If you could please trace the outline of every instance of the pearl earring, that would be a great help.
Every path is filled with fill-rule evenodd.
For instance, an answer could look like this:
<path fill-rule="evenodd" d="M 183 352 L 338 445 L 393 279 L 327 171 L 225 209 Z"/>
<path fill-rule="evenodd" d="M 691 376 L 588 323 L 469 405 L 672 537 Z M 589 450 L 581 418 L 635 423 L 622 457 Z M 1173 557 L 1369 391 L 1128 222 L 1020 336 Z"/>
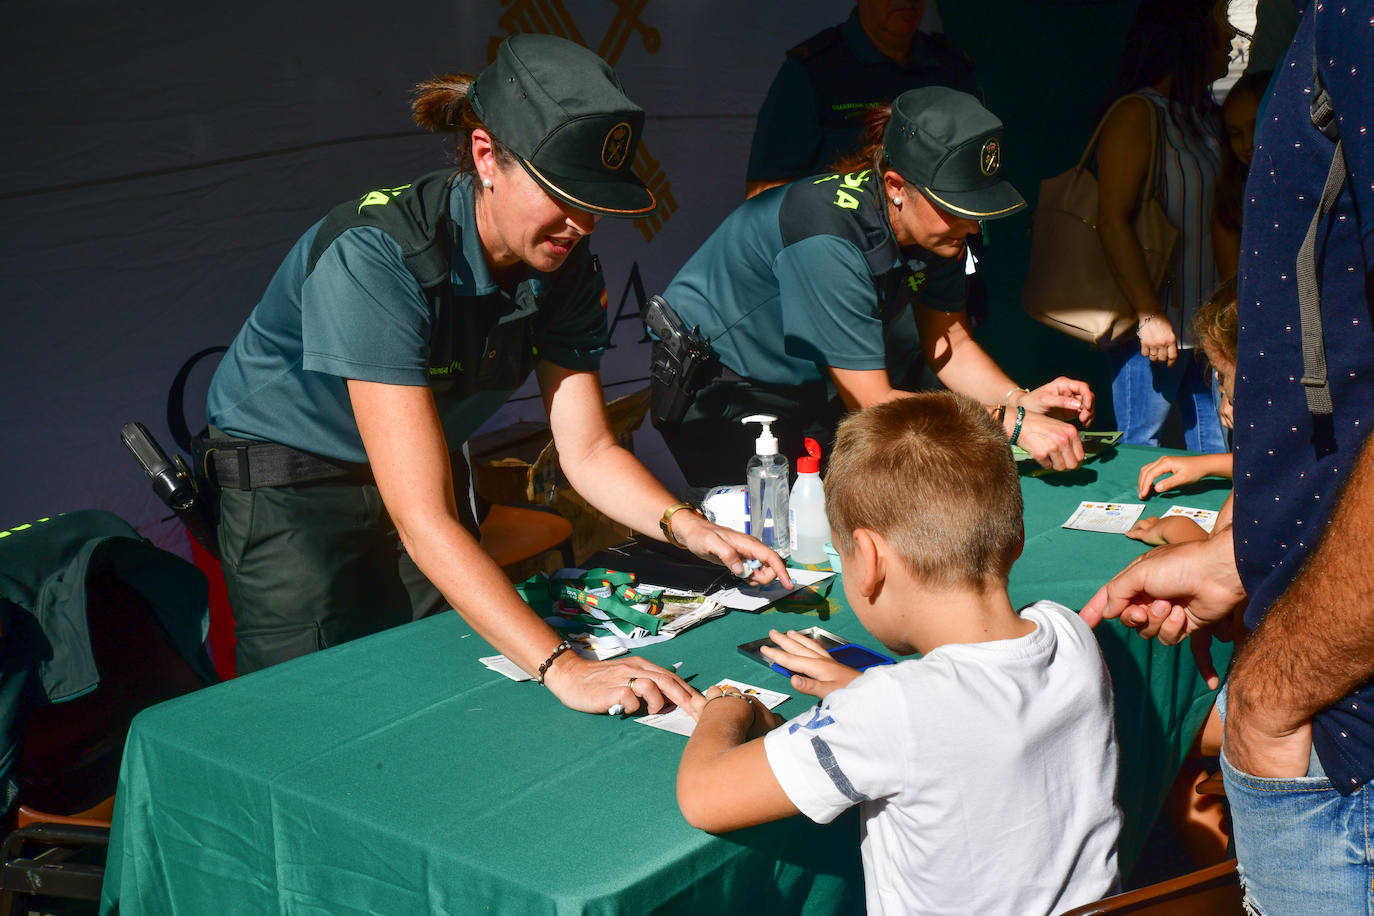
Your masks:
<path fill-rule="evenodd" d="M 482 184 L 483 188 L 488 189 L 492 189 L 492 181 L 487 178 L 482 178 Z"/>
<path fill-rule="evenodd" d="M 900 207 L 902 204 L 902 198 L 895 196 L 891 199 L 894 206 Z"/>

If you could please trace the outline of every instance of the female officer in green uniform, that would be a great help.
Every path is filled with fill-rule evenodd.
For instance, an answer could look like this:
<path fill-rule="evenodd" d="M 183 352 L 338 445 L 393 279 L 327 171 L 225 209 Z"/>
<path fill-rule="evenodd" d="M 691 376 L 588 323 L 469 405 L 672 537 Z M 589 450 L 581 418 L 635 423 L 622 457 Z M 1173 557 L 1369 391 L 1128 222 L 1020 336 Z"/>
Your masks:
<path fill-rule="evenodd" d="M 289 254 L 218 368 L 208 398 L 213 466 L 221 488 L 220 547 L 237 629 L 239 671 L 249 671 L 452 606 L 493 646 L 546 684 L 567 706 L 590 711 L 686 702 L 692 690 L 673 674 L 638 658 L 596 663 L 581 659 L 525 604 L 464 526 L 450 453 L 500 406 L 531 370 L 536 371 L 563 470 L 577 491 L 610 517 L 742 572 L 742 558 L 760 559 L 759 582 L 786 575 L 780 559 L 761 544 L 688 512 L 611 436 L 596 369 L 607 340 L 603 280 L 583 240 L 601 216 L 647 217 L 656 201 L 629 169 L 644 119 L 603 60 L 571 41 L 527 33 L 508 39 L 480 76 L 439 77 L 419 86 L 413 108 L 417 124 L 457 132 L 458 168 L 347 202 L 306 232 Z"/>
<path fill-rule="evenodd" d="M 1060 378 L 1029 392 L 1007 377 L 971 337 L 964 311 L 964 239 L 979 231 L 979 220 L 1004 217 L 1026 206 L 1017 191 L 1001 178 L 1002 124 L 972 96 L 943 86 L 905 91 L 894 101 L 880 155 L 875 152 L 871 168 L 798 180 L 750 199 L 734 211 L 682 268 L 662 296 L 687 329 L 698 327 L 718 362 L 716 377 L 699 390 L 679 422 L 655 420 L 690 485 L 711 486 L 740 480 L 757 431 L 738 422 L 751 413 L 771 413 L 783 455 L 797 457 L 805 435 L 829 444 L 841 412 L 903 395 L 891 386 L 884 356 L 884 328 L 909 305 L 914 309 L 925 359 L 948 388 L 976 398 L 1000 413 L 1008 436 L 1043 465 L 1071 469 L 1084 455 L 1074 426 L 1050 416 L 1051 410 L 1087 423 L 1093 415 L 1093 394 L 1084 382 Z M 843 403 L 827 403 L 827 381 L 833 383 Z M 660 402 L 670 380 L 654 375 Z"/>

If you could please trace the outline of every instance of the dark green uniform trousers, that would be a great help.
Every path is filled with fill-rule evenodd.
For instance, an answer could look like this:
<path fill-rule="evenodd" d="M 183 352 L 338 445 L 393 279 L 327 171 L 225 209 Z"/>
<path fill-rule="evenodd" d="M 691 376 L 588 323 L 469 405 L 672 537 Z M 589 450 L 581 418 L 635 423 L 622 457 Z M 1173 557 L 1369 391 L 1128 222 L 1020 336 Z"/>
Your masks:
<path fill-rule="evenodd" d="M 229 601 L 235 615 L 237 673 L 244 674 L 444 610 L 449 603 L 415 566 L 403 547 L 375 485 L 324 481 L 290 486 L 221 490 L 218 534 Z"/>

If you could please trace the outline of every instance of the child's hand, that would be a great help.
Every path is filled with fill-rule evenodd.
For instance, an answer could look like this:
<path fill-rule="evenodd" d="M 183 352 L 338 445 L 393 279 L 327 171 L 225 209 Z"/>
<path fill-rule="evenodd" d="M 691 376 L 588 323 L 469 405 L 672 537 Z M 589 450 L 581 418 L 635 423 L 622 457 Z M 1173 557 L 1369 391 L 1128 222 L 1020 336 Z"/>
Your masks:
<path fill-rule="evenodd" d="M 747 709 L 750 717 L 745 740 L 753 739 L 780 725 L 784 720 L 753 697 L 742 693 L 733 686 L 725 687 L 714 685 L 691 700 L 690 709 L 691 713 L 699 722 L 709 702 L 722 697 L 732 697 L 725 703 L 715 703 L 713 710 L 724 710 L 725 714 L 743 718 Z"/>
<path fill-rule="evenodd" d="M 1192 540 L 1200 540 L 1207 537 L 1207 532 L 1193 520 L 1182 516 L 1171 516 L 1166 518 L 1152 517 L 1141 518 L 1126 534 L 1127 537 L 1155 546 L 1180 543 Z"/>
<path fill-rule="evenodd" d="M 1139 473 L 1138 484 L 1138 495 L 1143 500 L 1153 493 L 1162 493 L 1197 481 L 1208 475 L 1208 469 L 1196 457 L 1178 456 L 1164 456 L 1144 466 Z"/>
<path fill-rule="evenodd" d="M 1126 532 L 1126 537 L 1156 546 L 1166 543 L 1161 530 L 1162 518 L 1151 516 L 1138 520 L 1133 527 Z"/>
<path fill-rule="evenodd" d="M 765 646 L 760 649 L 766 658 L 795 673 L 790 681 L 794 688 L 804 693 L 823 699 L 832 691 L 846 685 L 859 676 L 861 672 L 834 660 L 819 642 L 792 631 L 785 633 L 770 629 L 770 637 L 779 648 Z"/>

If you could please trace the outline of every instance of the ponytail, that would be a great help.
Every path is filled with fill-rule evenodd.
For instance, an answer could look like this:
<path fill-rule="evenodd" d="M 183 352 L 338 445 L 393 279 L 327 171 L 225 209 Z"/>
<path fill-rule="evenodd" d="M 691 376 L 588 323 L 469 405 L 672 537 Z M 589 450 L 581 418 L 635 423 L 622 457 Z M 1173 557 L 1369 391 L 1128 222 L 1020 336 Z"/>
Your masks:
<path fill-rule="evenodd" d="M 863 147 L 832 162 L 829 167 L 830 171 L 841 174 L 856 172 L 865 169 L 872 169 L 876 175 L 881 175 L 884 170 L 883 141 L 886 128 L 891 116 L 891 104 L 881 104 L 872 108 L 864 117 Z"/>
<path fill-rule="evenodd" d="M 461 73 L 436 76 L 421 82 L 415 86 L 411 105 L 413 121 L 419 126 L 433 132 L 454 134 L 450 154 L 461 172 L 472 172 L 475 167 L 471 152 L 470 137 L 473 129 L 487 129 L 473 109 L 469 96 L 476 77 L 472 74 Z M 515 163 L 515 156 L 493 136 L 494 147 L 498 163 L 504 166 Z"/>

